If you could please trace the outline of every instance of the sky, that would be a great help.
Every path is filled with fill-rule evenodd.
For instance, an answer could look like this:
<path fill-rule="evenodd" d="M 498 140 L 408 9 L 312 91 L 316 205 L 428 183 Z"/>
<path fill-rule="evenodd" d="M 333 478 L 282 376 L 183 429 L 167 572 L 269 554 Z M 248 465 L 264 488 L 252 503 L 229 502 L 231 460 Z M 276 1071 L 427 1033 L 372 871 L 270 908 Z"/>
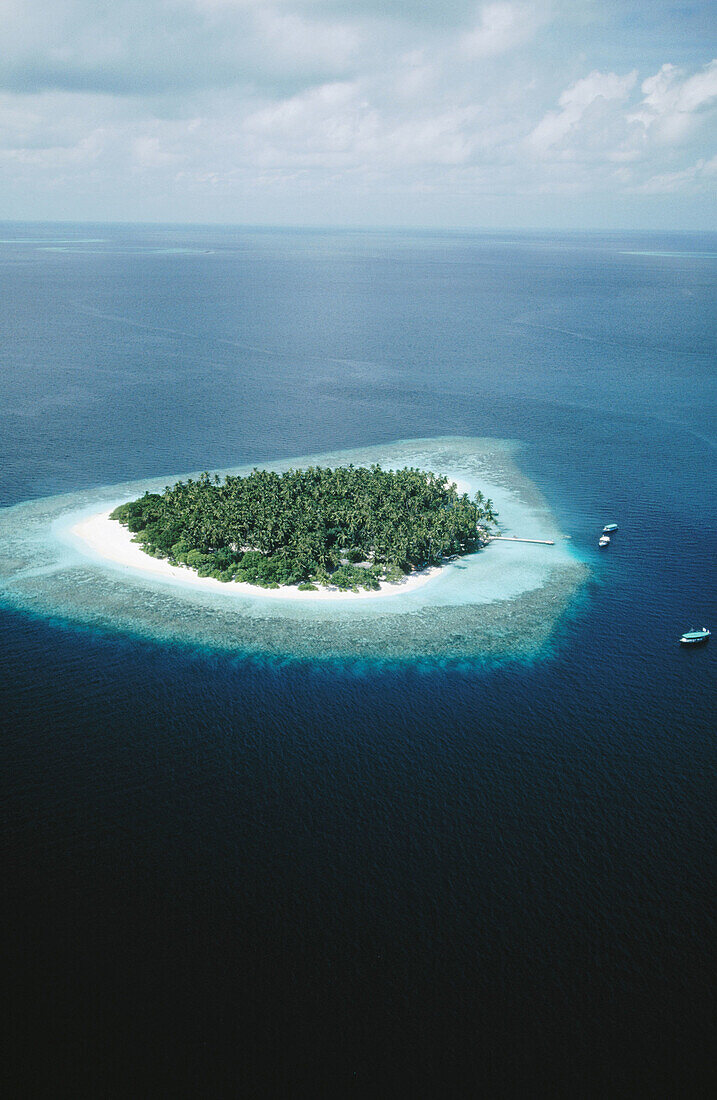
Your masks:
<path fill-rule="evenodd" d="M 0 0 L 0 219 L 452 228 L 717 229 L 717 106 L 716 11 L 712 0 L 380 0 Z"/>

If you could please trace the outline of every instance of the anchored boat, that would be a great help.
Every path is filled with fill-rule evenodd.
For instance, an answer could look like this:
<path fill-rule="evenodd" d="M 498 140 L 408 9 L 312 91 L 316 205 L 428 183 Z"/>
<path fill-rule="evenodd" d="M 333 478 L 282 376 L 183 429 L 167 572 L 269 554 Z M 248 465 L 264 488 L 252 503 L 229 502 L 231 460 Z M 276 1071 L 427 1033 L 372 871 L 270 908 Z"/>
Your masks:
<path fill-rule="evenodd" d="M 618 525 L 614 523 L 610 523 L 603 527 L 603 534 L 610 534 L 618 530 Z"/>
<path fill-rule="evenodd" d="M 599 547 L 603 548 L 610 544 L 610 537 L 606 534 L 602 534 L 599 539 L 598 543 Z"/>
<path fill-rule="evenodd" d="M 681 636 L 680 641 L 681 644 L 690 645 L 699 644 L 707 641 L 711 633 L 709 629 L 703 627 L 700 629 L 692 629 Z"/>

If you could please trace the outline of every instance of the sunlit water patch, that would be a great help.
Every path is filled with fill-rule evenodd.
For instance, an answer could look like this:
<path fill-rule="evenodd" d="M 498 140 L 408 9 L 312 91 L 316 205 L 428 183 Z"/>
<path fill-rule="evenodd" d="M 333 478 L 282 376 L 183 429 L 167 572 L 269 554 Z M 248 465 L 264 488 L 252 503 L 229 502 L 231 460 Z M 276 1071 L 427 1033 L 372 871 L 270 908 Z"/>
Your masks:
<path fill-rule="evenodd" d="M 624 255 L 665 258 L 708 258 L 712 259 L 717 258 L 717 252 L 691 250 L 687 251 L 649 250 L 621 250 L 620 254 Z"/>
<path fill-rule="evenodd" d="M 424 657 L 433 660 L 531 658 L 543 651 L 587 571 L 556 524 L 537 486 L 522 474 L 515 462 L 516 443 L 492 439 L 444 438 L 402 441 L 388 445 L 300 457 L 266 465 L 274 471 L 310 465 L 379 464 L 387 468 L 413 466 L 447 475 L 472 494 L 479 488 L 497 505 L 502 533 L 537 540 L 552 540 L 552 544 L 495 542 L 479 552 L 454 561 L 420 587 L 409 591 L 354 599 L 337 594 L 336 599 L 275 599 L 260 589 L 248 596 L 232 584 L 199 586 L 193 574 L 179 579 L 153 575 L 102 557 L 74 531 L 82 521 L 148 491 L 159 491 L 185 474 L 121 484 L 21 504 L 0 511 L 0 593 L 7 604 L 34 613 L 165 640 L 227 648 L 245 653 L 323 657 L 388 658 Z M 250 467 L 236 467 L 219 473 L 247 474 Z"/>

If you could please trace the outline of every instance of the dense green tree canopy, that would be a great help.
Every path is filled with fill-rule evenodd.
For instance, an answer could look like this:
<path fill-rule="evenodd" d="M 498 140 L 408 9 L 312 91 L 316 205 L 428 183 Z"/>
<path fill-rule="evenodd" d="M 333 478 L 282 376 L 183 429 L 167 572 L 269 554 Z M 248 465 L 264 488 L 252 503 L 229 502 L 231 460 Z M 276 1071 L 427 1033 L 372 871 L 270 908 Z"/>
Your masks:
<path fill-rule="evenodd" d="M 111 516 L 129 528 L 146 552 L 224 581 L 238 580 L 269 587 L 290 584 L 331 584 L 343 588 L 378 588 L 381 579 L 393 579 L 415 567 L 438 563 L 447 556 L 475 551 L 486 541 L 495 516 L 492 504 L 479 491 L 472 500 L 445 477 L 411 468 L 396 471 L 350 466 L 332 468 L 316 467 L 277 473 L 256 469 L 246 477 L 211 477 L 208 473 L 119 506 Z"/>

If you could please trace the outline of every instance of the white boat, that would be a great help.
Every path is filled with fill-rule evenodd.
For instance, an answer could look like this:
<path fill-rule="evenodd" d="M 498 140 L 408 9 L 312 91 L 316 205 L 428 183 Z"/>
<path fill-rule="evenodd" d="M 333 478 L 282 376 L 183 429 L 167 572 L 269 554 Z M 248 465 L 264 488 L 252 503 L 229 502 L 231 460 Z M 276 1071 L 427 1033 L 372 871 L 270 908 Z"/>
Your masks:
<path fill-rule="evenodd" d="M 602 534 L 599 539 L 598 543 L 599 547 L 603 548 L 610 544 L 610 537 L 606 534 Z"/>
<path fill-rule="evenodd" d="M 700 629 L 692 629 L 681 636 L 680 641 L 681 644 L 690 645 L 699 644 L 707 641 L 710 636 L 710 630 L 704 627 Z"/>

